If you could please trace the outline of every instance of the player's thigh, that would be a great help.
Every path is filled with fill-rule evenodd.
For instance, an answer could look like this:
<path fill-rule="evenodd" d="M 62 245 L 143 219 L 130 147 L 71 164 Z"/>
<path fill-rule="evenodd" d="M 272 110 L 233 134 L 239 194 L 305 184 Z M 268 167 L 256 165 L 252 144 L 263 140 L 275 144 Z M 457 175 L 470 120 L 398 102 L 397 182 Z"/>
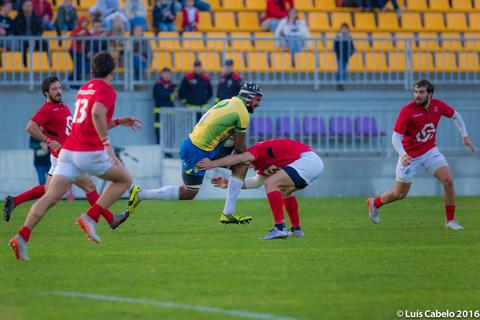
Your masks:
<path fill-rule="evenodd" d="M 272 175 L 268 176 L 265 180 L 264 184 L 266 191 L 267 192 L 269 192 L 273 189 L 279 189 L 296 187 L 296 185 L 294 181 L 291 177 L 287 172 L 283 170 L 278 171 Z"/>
<path fill-rule="evenodd" d="M 113 165 L 102 174 L 98 175 L 97 176 L 101 179 L 119 183 L 131 183 L 132 179 L 130 175 L 126 169 L 123 165 Z"/>
<path fill-rule="evenodd" d="M 418 171 L 421 166 L 421 159 L 416 158 L 412 159 L 410 163 L 406 166 L 403 165 L 400 156 L 397 161 L 396 170 L 396 181 L 402 183 L 406 183 L 410 184 L 413 180 Z"/>
<path fill-rule="evenodd" d="M 96 187 L 91 178 L 87 175 L 83 175 L 83 176 L 78 177 L 74 182 L 76 186 L 83 190 L 84 192 L 88 193 L 92 192 L 96 190 Z"/>
<path fill-rule="evenodd" d="M 48 189 L 47 190 L 44 196 L 46 198 L 50 201 L 48 202 L 54 203 L 58 202 L 69 189 L 73 183 L 71 179 L 67 177 L 62 175 L 54 174 L 51 178 Z"/>
<path fill-rule="evenodd" d="M 315 180 L 320 176 L 324 169 L 324 164 L 322 159 L 313 151 L 309 151 L 301 154 L 299 159 L 298 159 L 284 167 L 283 170 L 286 171 L 295 183 L 296 187 L 300 189 L 300 182 L 303 180 L 301 184 L 304 187 L 309 184 Z"/>
<path fill-rule="evenodd" d="M 451 173 L 451 171 L 448 165 L 438 168 L 433 174 L 442 184 L 447 183 L 453 183 L 453 177 Z"/>
<path fill-rule="evenodd" d="M 423 160 L 422 164 L 426 170 L 432 174 L 433 176 L 440 168 L 447 167 L 448 169 L 448 163 L 446 159 L 443 154 L 439 152 L 438 148 L 434 148 L 423 156 Z M 448 172 L 449 174 L 449 169 Z"/>
<path fill-rule="evenodd" d="M 47 191 L 52 177 L 52 175 L 48 174 L 47 173 L 47 178 L 45 186 L 45 191 Z"/>

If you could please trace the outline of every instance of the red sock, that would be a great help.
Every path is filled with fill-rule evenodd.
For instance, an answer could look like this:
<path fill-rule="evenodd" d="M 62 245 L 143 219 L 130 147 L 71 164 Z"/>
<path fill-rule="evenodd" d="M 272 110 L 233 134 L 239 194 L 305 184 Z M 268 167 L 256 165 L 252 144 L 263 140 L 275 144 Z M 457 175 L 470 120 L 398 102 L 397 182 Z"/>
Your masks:
<path fill-rule="evenodd" d="M 95 204 L 91 207 L 90 207 L 86 214 L 96 222 L 98 222 L 100 216 L 105 209 L 99 205 L 98 204 Z"/>
<path fill-rule="evenodd" d="M 374 201 L 374 205 L 377 209 L 381 207 L 382 205 L 383 207 L 383 204 L 381 200 L 381 196 L 379 196 L 375 198 Z"/>
<path fill-rule="evenodd" d="M 31 230 L 28 227 L 24 226 L 18 231 L 19 236 L 20 235 L 27 243 L 29 239 L 31 234 Z"/>
<path fill-rule="evenodd" d="M 85 193 L 87 200 L 89 203 L 89 204 L 93 206 L 97 201 L 99 198 L 99 196 L 96 190 L 93 191 L 89 193 Z M 113 214 L 110 210 L 106 209 L 100 214 L 105 218 L 108 223 L 111 223 L 113 220 Z"/>
<path fill-rule="evenodd" d="M 284 198 L 283 201 L 284 205 L 289 217 L 291 224 L 293 228 L 298 228 L 300 225 L 300 221 L 298 208 L 298 204 L 297 200 L 295 196 L 291 196 L 291 197 Z"/>
<path fill-rule="evenodd" d="M 39 198 L 43 196 L 45 192 L 45 186 L 43 185 L 38 185 L 29 190 L 26 191 L 14 197 L 14 206 L 17 206 L 27 201 L 34 200 Z"/>
<path fill-rule="evenodd" d="M 455 205 L 445 205 L 445 209 L 447 222 L 453 220 L 454 220 L 455 212 Z"/>
<path fill-rule="evenodd" d="M 273 191 L 269 193 L 267 193 L 267 197 L 272 211 L 275 223 L 276 224 L 282 224 L 284 223 L 283 202 L 282 195 L 280 191 Z"/>

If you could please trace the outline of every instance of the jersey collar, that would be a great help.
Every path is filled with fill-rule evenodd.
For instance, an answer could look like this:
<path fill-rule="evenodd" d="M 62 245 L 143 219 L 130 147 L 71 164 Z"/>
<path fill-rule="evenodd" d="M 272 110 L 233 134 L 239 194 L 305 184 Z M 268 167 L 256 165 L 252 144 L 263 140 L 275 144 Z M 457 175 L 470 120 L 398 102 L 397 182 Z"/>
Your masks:
<path fill-rule="evenodd" d="M 237 95 L 236 98 L 240 99 L 243 103 L 245 107 L 246 108 L 247 108 L 247 104 L 243 97 L 242 97 L 239 95 Z"/>

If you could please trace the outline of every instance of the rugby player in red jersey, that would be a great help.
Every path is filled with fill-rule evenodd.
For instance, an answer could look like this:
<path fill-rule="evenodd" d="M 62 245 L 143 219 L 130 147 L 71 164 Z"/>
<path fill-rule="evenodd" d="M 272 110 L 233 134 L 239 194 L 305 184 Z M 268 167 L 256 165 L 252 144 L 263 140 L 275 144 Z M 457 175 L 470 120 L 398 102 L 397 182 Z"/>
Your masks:
<path fill-rule="evenodd" d="M 399 200 L 404 199 L 407 195 L 414 177 L 419 171 L 423 167 L 441 182 L 444 189 L 444 201 L 446 216 L 446 229 L 460 230 L 464 229 L 455 219 L 455 193 L 452 175 L 444 155 L 440 153 L 436 145 L 436 133 L 438 124 L 442 116 L 452 119 L 463 139 L 463 144 L 473 152 L 474 146 L 469 137 L 463 120 L 459 112 L 455 110 L 444 102 L 433 98 L 434 86 L 429 80 L 419 80 L 414 87 L 414 100 L 402 108 L 397 119 L 392 136 L 392 143 L 399 156 L 396 169 L 396 186 L 377 197 L 367 199 L 368 208 L 370 220 L 375 224 L 380 223 L 380 215 L 379 208 L 386 204 Z"/>
<path fill-rule="evenodd" d="M 27 201 L 38 199 L 44 194 L 53 173 L 56 167 L 58 156 L 62 145 L 70 133 L 73 118 L 67 105 L 62 102 L 62 90 L 60 81 L 56 75 L 43 80 L 42 85 L 42 92 L 46 99 L 45 103 L 35 114 L 27 125 L 26 130 L 35 140 L 42 141 L 48 145 L 51 153 L 50 160 L 51 164 L 46 185 L 39 185 L 16 196 L 6 196 L 3 212 L 4 220 L 8 222 L 15 207 Z M 85 192 L 87 199 L 92 206 L 97 201 L 99 197 L 94 184 L 88 176 L 85 175 L 75 180 L 75 184 Z M 114 229 L 125 220 L 125 215 L 114 215 L 107 208 L 102 214 L 113 229 Z"/>
<path fill-rule="evenodd" d="M 232 155 L 213 161 L 206 158 L 196 164 L 197 168 L 201 170 L 206 170 L 218 167 L 227 167 L 240 164 L 253 166 L 257 171 L 257 175 L 246 179 L 242 188 L 247 189 L 257 188 L 264 184 L 268 200 L 273 214 L 275 225 L 269 232 L 259 239 L 267 240 L 292 236 L 304 237 L 304 234 L 300 227 L 300 221 L 298 211 L 298 203 L 296 198 L 292 193 L 297 190 L 303 189 L 320 175 L 324 167 L 323 161 L 309 146 L 290 139 L 273 139 L 257 143 L 248 149 L 244 153 Z M 228 186 L 228 179 L 221 177 L 217 177 L 211 180 L 214 185 L 224 188 Z M 283 207 L 285 207 L 290 219 L 292 226 L 290 233 L 285 228 Z"/>
<path fill-rule="evenodd" d="M 57 165 L 45 194 L 32 206 L 28 214 L 24 225 L 10 241 L 10 245 L 17 259 L 28 260 L 27 251 L 27 242 L 33 229 L 49 209 L 59 201 L 77 178 L 87 174 L 95 175 L 102 179 L 110 181 L 95 204 L 90 207 L 87 212 L 78 218 L 77 222 L 86 233 L 89 238 L 96 243 L 100 243 L 100 238 L 96 232 L 96 225 L 102 212 L 122 196 L 130 186 L 132 179 L 126 170 L 115 155 L 108 136 L 108 129 L 120 124 L 138 130 L 141 126 L 140 121 L 132 117 L 128 117 L 112 120 L 116 97 L 116 93 L 111 84 L 114 76 L 115 68 L 114 58 L 106 51 L 95 54 L 92 65 L 92 73 L 93 79 L 81 87 L 77 94 L 75 112 L 73 117 L 71 133 L 63 145 L 58 160 Z"/>

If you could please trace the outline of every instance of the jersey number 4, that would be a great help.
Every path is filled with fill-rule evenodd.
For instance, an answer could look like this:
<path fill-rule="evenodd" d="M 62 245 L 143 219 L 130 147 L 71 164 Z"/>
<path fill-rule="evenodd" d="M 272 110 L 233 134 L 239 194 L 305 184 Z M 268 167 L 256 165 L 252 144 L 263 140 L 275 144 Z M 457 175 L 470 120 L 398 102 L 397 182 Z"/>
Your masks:
<path fill-rule="evenodd" d="M 416 134 L 416 138 L 418 142 L 425 142 L 433 138 L 435 131 L 435 127 L 433 123 L 428 123 L 423 127 L 421 131 L 420 131 Z"/>
<path fill-rule="evenodd" d="M 88 100 L 86 99 L 77 99 L 75 105 L 75 110 L 74 114 L 73 123 L 79 123 L 83 122 L 86 118 L 87 116 L 86 109 L 88 105 Z"/>

